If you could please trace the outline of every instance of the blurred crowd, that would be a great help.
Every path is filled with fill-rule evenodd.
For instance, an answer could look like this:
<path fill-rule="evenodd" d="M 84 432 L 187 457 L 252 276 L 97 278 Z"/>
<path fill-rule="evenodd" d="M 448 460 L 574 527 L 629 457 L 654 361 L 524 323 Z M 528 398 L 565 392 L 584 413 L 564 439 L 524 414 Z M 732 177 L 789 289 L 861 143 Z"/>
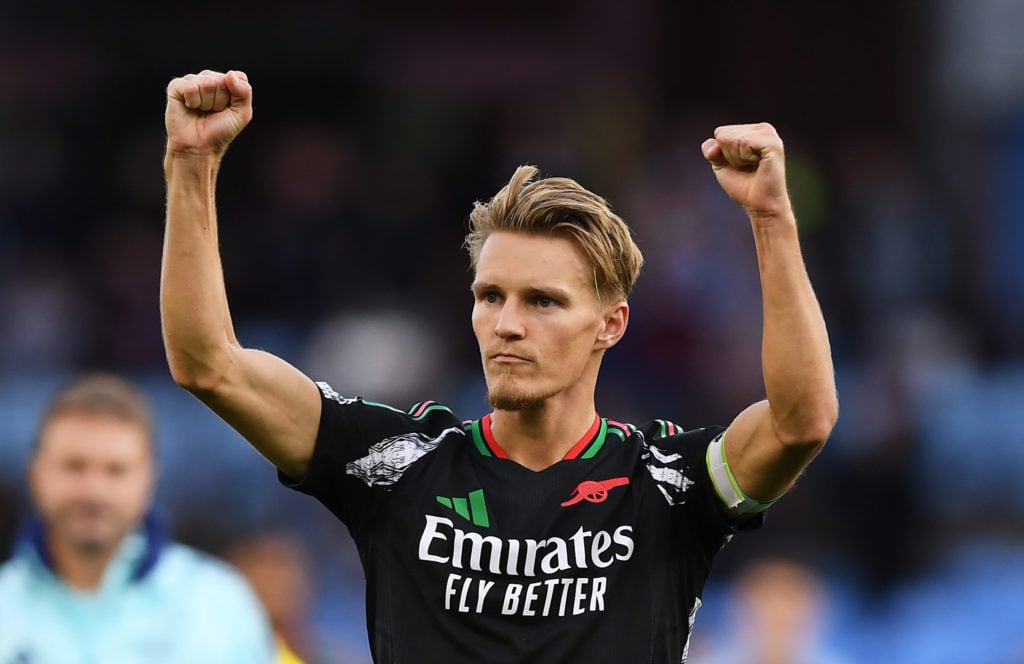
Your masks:
<path fill-rule="evenodd" d="M 295 590 L 288 633 L 310 661 L 366 661 L 358 559 L 343 529 L 325 510 L 277 486 L 273 470 L 233 432 L 172 384 L 163 357 L 157 304 L 162 228 L 163 87 L 171 77 L 207 67 L 245 69 L 255 89 L 255 120 L 227 154 L 220 185 L 221 245 L 232 310 L 241 342 L 271 350 L 340 390 L 405 407 L 429 397 L 472 419 L 484 414 L 483 383 L 471 330 L 468 261 L 460 245 L 473 201 L 490 198 L 519 164 L 531 163 L 603 194 L 631 225 L 648 262 L 633 296 L 630 332 L 607 357 L 597 396 L 601 413 L 628 422 L 666 416 L 687 427 L 725 422 L 761 395 L 759 278 L 745 216 L 719 189 L 698 147 L 719 123 L 771 120 L 786 142 L 790 183 L 809 269 L 832 336 L 842 413 L 833 439 L 790 495 L 771 510 L 764 532 L 736 538 L 719 560 L 697 625 L 694 662 L 719 662 L 743 647 L 734 634 L 752 635 L 756 598 L 766 594 L 788 604 L 820 651 L 806 662 L 1024 662 L 1024 518 L 1024 337 L 1024 81 L 1009 30 L 1024 23 L 1024 11 L 993 0 L 973 4 L 969 19 L 956 3 L 797 3 L 539 2 L 492 6 L 449 0 L 409 13 L 399 1 L 302 2 L 279 9 L 189 3 L 169 18 L 111 3 L 109 15 L 81 7 L 54 16 L 43 2 L 0 8 L 0 401 L 0 561 L 27 509 L 21 473 L 44 398 L 67 377 L 87 368 L 121 372 L 139 380 L 157 405 L 161 475 L 157 500 L 182 540 L 246 566 L 301 570 L 305 577 L 278 581 Z M 791 600 L 766 590 L 774 581 L 793 591 Z M 258 536 L 263 544 L 243 552 L 238 545 Z"/>

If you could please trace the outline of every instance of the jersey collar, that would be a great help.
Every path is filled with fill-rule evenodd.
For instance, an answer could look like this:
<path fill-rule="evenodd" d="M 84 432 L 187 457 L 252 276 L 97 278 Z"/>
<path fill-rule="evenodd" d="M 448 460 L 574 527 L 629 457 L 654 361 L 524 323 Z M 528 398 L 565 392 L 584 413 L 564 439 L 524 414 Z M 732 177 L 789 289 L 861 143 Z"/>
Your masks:
<path fill-rule="evenodd" d="M 583 459 L 591 458 L 597 454 L 603 446 L 608 432 L 608 421 L 595 414 L 594 421 L 588 430 L 570 449 L 562 460 Z M 491 429 L 491 413 L 481 419 L 468 423 L 467 427 L 478 451 L 484 456 L 507 459 L 508 455 L 501 447 L 496 440 Z"/>

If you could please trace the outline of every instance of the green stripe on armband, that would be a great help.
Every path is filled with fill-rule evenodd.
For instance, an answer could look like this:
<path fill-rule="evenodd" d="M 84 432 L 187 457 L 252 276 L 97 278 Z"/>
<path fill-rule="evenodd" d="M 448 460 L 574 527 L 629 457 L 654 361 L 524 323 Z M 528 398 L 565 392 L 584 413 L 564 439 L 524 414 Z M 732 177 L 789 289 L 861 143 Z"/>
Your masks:
<path fill-rule="evenodd" d="M 725 454 L 725 431 L 716 437 L 708 446 L 706 456 L 706 464 L 716 492 L 725 505 L 731 510 L 738 514 L 743 515 L 757 514 L 766 510 L 778 500 L 781 496 L 774 499 L 763 501 L 752 499 L 745 495 L 739 486 L 728 464 Z"/>

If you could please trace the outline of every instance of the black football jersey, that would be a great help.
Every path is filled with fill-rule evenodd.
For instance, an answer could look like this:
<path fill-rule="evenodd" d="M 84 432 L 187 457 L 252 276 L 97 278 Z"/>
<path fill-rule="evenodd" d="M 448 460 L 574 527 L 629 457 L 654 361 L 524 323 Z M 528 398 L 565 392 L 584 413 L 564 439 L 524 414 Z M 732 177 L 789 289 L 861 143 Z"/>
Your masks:
<path fill-rule="evenodd" d="M 350 529 L 366 572 L 366 602 L 369 642 L 376 663 L 444 663 L 685 662 L 688 640 L 712 558 L 737 529 L 760 525 L 762 515 L 737 524 L 730 521 L 710 479 L 705 459 L 708 444 L 723 431 L 718 427 L 684 431 L 669 421 L 657 420 L 639 427 L 599 417 L 563 460 L 537 473 L 508 459 L 490 431 L 490 416 L 466 423 L 441 404 L 425 401 L 407 412 L 359 398 L 345 398 L 321 382 L 323 405 L 318 438 L 306 478 L 296 483 L 281 475 L 284 484 L 316 497 Z"/>

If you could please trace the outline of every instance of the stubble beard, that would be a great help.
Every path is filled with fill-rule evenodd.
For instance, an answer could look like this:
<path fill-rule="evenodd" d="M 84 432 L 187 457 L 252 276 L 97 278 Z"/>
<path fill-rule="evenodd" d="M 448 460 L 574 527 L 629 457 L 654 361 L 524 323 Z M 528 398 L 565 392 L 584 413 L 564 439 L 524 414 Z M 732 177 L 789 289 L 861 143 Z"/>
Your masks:
<path fill-rule="evenodd" d="M 61 531 L 66 542 L 82 556 L 92 557 L 105 555 L 118 546 L 126 533 L 126 529 L 119 527 L 121 524 L 111 524 L 115 519 L 109 507 L 90 505 L 84 509 L 95 511 L 103 511 L 105 518 L 105 527 L 96 528 L 79 522 L 75 514 L 65 514 L 58 518 L 60 523 L 54 525 Z"/>
<path fill-rule="evenodd" d="M 529 392 L 511 383 L 511 369 L 503 369 L 499 377 L 494 381 L 495 385 L 488 385 L 487 400 L 491 407 L 498 410 L 515 411 L 527 410 L 542 403 L 550 395 Z"/>
<path fill-rule="evenodd" d="M 488 390 L 487 399 L 491 407 L 497 410 L 516 411 L 521 411 L 526 410 L 540 402 L 540 400 L 530 395 L 508 391 L 499 392 L 495 390 Z"/>

